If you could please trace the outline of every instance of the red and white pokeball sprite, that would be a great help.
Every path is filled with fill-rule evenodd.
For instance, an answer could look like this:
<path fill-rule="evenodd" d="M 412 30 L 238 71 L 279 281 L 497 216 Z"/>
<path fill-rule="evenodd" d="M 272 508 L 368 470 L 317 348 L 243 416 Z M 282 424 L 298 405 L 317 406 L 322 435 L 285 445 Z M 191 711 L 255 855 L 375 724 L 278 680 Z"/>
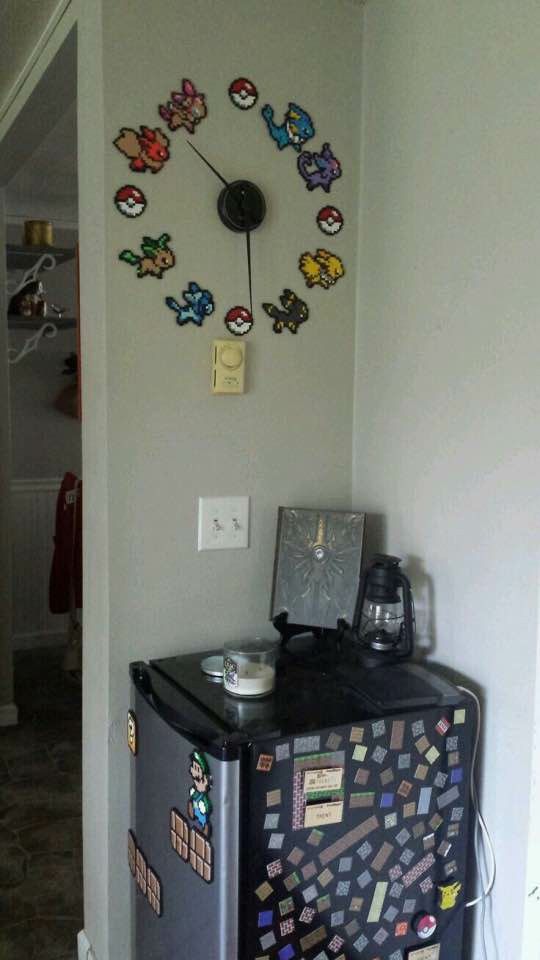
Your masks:
<path fill-rule="evenodd" d="M 147 204 L 146 198 L 143 192 L 135 186 L 127 184 L 123 186 L 116 192 L 114 200 L 116 207 L 120 213 L 130 218 L 134 218 L 140 216 L 146 208 Z"/>
<path fill-rule="evenodd" d="M 412 926 L 417 935 L 420 939 L 427 940 L 433 935 L 437 927 L 437 921 L 434 915 L 424 912 L 422 912 L 414 918 Z"/>
<path fill-rule="evenodd" d="M 249 310 L 241 306 L 235 306 L 227 312 L 224 322 L 229 332 L 236 336 L 242 336 L 250 331 L 254 323 L 253 318 Z"/>
<path fill-rule="evenodd" d="M 339 233 L 343 226 L 344 220 L 342 213 L 336 208 L 332 206 L 326 206 L 321 209 L 317 215 L 317 223 L 322 232 L 332 235 Z"/>
<path fill-rule="evenodd" d="M 249 80 L 245 78 L 238 78 L 232 82 L 229 88 L 229 96 L 234 105 L 243 110 L 248 110 L 254 106 L 258 98 L 258 91 L 254 84 Z"/>

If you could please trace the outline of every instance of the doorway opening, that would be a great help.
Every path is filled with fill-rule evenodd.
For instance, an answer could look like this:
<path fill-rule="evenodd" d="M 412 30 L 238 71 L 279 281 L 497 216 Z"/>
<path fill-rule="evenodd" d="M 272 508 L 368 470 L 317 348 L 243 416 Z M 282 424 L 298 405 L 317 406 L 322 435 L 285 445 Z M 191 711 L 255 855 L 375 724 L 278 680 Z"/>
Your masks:
<path fill-rule="evenodd" d="M 0 729 L 0 847 L 5 868 L 0 885 L 0 957 L 70 960 L 75 956 L 77 932 L 83 927 L 81 758 L 82 538 L 82 475 L 78 277 L 78 222 L 76 88 L 74 38 L 57 53 L 55 71 L 63 76 L 65 96 L 37 141 L 32 123 L 32 103 L 25 106 L 29 149 L 11 177 L 4 181 L 5 216 L 7 288 L 4 320 L 8 333 L 8 367 L 10 416 L 11 614 L 15 701 L 19 723 Z M 29 99 L 38 103 L 43 94 L 39 83 Z"/>

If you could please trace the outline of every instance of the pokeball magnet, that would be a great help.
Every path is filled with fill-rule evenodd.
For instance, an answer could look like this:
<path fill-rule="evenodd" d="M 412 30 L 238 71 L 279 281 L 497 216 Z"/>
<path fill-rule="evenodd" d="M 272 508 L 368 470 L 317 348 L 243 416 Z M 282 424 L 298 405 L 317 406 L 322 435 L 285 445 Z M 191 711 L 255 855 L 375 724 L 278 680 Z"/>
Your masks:
<path fill-rule="evenodd" d="M 435 932 L 437 928 L 437 921 L 435 916 L 424 911 L 422 911 L 413 918 L 412 926 L 418 937 L 425 940 L 430 938 Z"/>
<path fill-rule="evenodd" d="M 235 306 L 228 311 L 224 319 L 225 325 L 229 331 L 235 336 L 242 336 L 248 333 L 252 328 L 254 321 L 250 311 L 241 306 Z"/>
<path fill-rule="evenodd" d="M 141 215 L 145 211 L 147 204 L 146 198 L 143 192 L 135 186 L 127 184 L 118 189 L 115 195 L 114 201 L 117 209 L 121 214 L 129 218 L 135 218 Z"/>
<path fill-rule="evenodd" d="M 258 97 L 258 91 L 254 84 L 249 80 L 245 78 L 238 78 L 232 82 L 229 88 L 229 95 L 231 100 L 234 105 L 243 110 L 251 109 L 257 101 Z"/>
<path fill-rule="evenodd" d="M 326 234 L 334 235 L 340 232 L 343 226 L 344 220 L 342 213 L 335 207 L 329 205 L 322 208 L 317 215 L 317 223 L 321 231 Z"/>

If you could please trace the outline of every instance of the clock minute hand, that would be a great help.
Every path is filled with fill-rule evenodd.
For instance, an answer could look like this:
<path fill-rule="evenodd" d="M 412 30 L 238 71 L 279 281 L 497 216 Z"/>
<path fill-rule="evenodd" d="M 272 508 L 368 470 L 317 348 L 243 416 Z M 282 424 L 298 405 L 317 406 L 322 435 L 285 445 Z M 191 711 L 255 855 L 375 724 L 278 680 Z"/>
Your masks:
<path fill-rule="evenodd" d="M 252 278 L 251 255 L 250 230 L 246 230 L 247 246 L 247 252 L 248 274 L 249 288 L 250 308 L 250 312 L 253 319 L 253 311 L 252 288 Z"/>
<path fill-rule="evenodd" d="M 226 187 L 229 187 L 229 183 L 217 170 L 206 158 L 190 141 L 186 140 L 186 142 L 190 147 L 202 160 Z"/>
<path fill-rule="evenodd" d="M 245 198 L 244 193 L 242 193 L 240 205 L 244 219 L 246 232 L 247 254 L 248 276 L 249 289 L 250 309 L 251 316 L 253 319 L 252 277 L 251 252 L 251 223 L 248 209 L 245 203 Z"/>

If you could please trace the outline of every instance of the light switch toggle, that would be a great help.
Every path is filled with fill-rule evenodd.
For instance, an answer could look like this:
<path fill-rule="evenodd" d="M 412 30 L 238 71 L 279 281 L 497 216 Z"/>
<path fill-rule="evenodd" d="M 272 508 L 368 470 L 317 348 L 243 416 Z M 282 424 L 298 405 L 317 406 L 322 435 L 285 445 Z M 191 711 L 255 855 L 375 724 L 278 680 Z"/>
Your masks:
<path fill-rule="evenodd" d="M 198 525 L 198 551 L 211 550 L 247 548 L 249 539 L 249 497 L 200 497 L 199 502 Z"/>

